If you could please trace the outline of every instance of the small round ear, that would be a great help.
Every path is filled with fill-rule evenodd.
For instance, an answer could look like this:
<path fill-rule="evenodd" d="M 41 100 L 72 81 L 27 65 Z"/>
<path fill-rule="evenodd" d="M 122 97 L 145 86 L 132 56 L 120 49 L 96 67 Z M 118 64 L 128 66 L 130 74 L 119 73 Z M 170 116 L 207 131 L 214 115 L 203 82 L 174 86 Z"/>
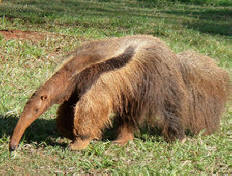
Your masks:
<path fill-rule="evenodd" d="M 42 101 L 46 100 L 47 99 L 47 95 L 44 95 L 40 97 Z"/>

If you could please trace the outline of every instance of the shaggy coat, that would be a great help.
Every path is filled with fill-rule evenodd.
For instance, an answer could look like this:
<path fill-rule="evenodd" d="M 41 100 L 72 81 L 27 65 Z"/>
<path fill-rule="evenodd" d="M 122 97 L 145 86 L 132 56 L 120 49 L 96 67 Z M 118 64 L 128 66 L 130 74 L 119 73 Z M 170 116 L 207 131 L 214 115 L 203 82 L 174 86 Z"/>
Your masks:
<path fill-rule="evenodd" d="M 185 125 L 184 124 L 185 128 L 190 130 L 194 134 L 198 134 L 202 129 L 206 129 L 205 130 L 204 134 L 208 135 L 214 132 L 219 126 L 220 122 L 220 118 L 222 114 L 224 109 L 225 103 L 229 97 L 229 93 L 231 93 L 231 88 L 230 79 L 228 73 L 217 66 L 216 62 L 212 58 L 205 56 L 199 54 L 191 51 L 187 51 L 178 54 L 177 56 L 179 61 L 180 69 L 186 88 L 188 95 L 188 100 L 186 105 L 187 117 L 184 121 Z"/>
<path fill-rule="evenodd" d="M 157 127 L 161 129 L 162 133 L 167 140 L 184 139 L 186 130 L 190 130 L 194 134 L 198 134 L 201 130 L 205 130 L 205 134 L 210 134 L 217 129 L 228 96 L 229 88 L 229 78 L 228 74 L 217 66 L 211 58 L 197 54 L 193 52 L 186 52 L 176 55 L 161 41 L 157 38 L 150 36 L 127 36 L 129 37 L 115 38 L 91 42 L 84 45 L 71 54 L 66 61 L 58 71 L 34 93 L 25 106 L 22 114 L 14 130 L 10 143 L 10 149 L 14 150 L 17 146 L 26 128 L 53 104 L 57 103 L 61 104 L 57 112 L 57 128 L 64 136 L 72 140 L 70 147 L 73 151 L 85 148 L 91 140 L 100 138 L 104 128 L 111 125 L 113 118 L 119 122 L 117 143 L 121 144 L 125 144 L 128 140 L 132 140 L 134 132 L 140 127 L 146 124 L 152 127 Z"/>

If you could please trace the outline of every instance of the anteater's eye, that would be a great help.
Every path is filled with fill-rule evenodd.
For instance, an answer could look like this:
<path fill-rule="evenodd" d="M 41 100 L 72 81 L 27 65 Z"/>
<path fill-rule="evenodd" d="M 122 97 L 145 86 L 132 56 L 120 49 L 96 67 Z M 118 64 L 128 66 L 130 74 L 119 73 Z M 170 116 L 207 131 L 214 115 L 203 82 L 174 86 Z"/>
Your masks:
<path fill-rule="evenodd" d="M 37 107 L 35 110 L 36 114 L 39 110 Z"/>
<path fill-rule="evenodd" d="M 44 95 L 40 97 L 42 101 L 43 100 L 46 100 L 47 99 L 47 95 Z"/>

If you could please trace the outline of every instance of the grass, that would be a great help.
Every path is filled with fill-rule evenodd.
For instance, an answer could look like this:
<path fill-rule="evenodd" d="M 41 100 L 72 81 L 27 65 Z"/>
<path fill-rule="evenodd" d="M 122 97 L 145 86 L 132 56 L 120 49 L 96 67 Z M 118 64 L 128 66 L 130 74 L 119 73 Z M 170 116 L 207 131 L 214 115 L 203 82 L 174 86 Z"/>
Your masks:
<path fill-rule="evenodd" d="M 9 138 L 25 103 L 29 96 L 50 76 L 61 61 L 62 56 L 78 47 L 83 41 L 116 36 L 122 36 L 136 34 L 150 34 L 161 38 L 176 52 L 191 49 L 210 56 L 216 59 L 219 65 L 231 73 L 232 67 L 232 3 L 225 0 L 204 1 L 192 0 L 187 3 L 185 1 L 155 0 L 97 0 L 86 1 L 82 0 L 54 0 L 50 1 L 40 0 L 8 0 L 0 3 L 0 30 L 38 31 L 27 39 L 19 38 L 8 39 L 0 33 L 0 175 L 77 175 L 81 174 L 140 175 L 220 175 L 232 173 L 231 139 L 232 135 L 232 110 L 229 105 L 223 117 L 220 130 L 212 136 L 200 136 L 189 137 L 184 144 L 178 142 L 172 143 L 166 143 L 162 137 L 144 133 L 124 147 L 115 146 L 109 141 L 93 141 L 86 150 L 78 152 L 72 152 L 67 149 L 68 140 L 58 135 L 55 129 L 55 113 L 57 105 L 53 107 L 28 128 L 20 144 L 19 150 L 10 156 L 8 150 Z M 42 35 L 42 39 L 36 39 L 34 35 Z"/>

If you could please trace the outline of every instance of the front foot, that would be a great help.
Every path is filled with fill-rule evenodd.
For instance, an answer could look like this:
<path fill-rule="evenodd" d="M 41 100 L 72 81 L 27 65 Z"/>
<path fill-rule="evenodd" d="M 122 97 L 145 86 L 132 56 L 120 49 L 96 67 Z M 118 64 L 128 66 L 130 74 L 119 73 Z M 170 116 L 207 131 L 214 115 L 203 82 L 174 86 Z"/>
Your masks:
<path fill-rule="evenodd" d="M 69 146 L 69 149 L 74 151 L 77 150 L 82 150 L 86 148 L 89 144 L 91 140 L 92 139 L 84 139 L 78 138 L 74 140 L 73 141 Z"/>

